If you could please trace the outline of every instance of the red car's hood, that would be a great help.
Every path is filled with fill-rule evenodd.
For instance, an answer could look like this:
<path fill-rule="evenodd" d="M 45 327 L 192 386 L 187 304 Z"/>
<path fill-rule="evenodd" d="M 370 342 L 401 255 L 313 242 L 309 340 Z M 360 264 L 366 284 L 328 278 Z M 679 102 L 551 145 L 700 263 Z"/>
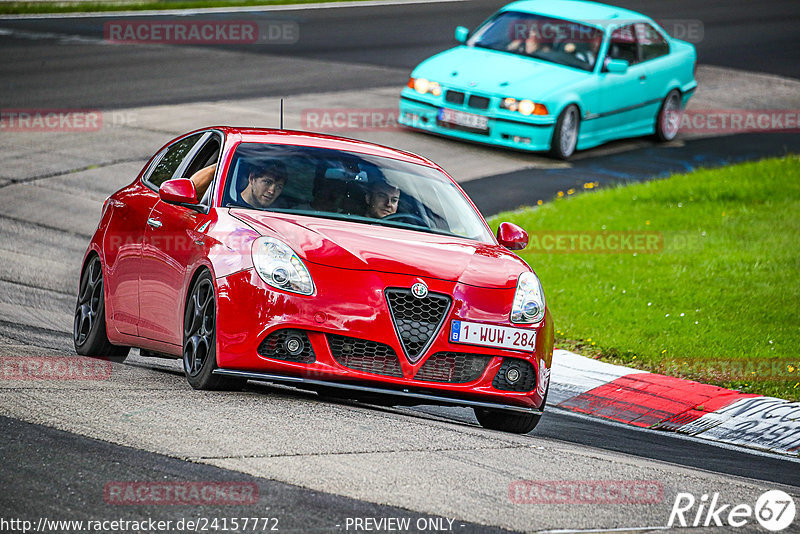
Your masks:
<path fill-rule="evenodd" d="M 231 213 L 263 234 L 281 239 L 294 249 L 304 261 L 346 269 L 406 274 L 460 282 L 469 285 L 492 288 L 504 288 L 515 287 L 519 274 L 530 269 L 519 257 L 500 246 L 453 237 L 381 226 L 290 214 L 231 209 Z"/>

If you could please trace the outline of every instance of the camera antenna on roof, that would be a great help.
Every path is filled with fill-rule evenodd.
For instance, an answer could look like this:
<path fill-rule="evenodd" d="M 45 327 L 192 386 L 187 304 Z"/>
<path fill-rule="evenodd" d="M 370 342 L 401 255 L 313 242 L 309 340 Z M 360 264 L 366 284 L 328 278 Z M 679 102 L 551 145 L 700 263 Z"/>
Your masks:
<path fill-rule="evenodd" d="M 280 129 L 283 130 L 283 106 L 284 102 L 282 97 L 280 100 Z"/>

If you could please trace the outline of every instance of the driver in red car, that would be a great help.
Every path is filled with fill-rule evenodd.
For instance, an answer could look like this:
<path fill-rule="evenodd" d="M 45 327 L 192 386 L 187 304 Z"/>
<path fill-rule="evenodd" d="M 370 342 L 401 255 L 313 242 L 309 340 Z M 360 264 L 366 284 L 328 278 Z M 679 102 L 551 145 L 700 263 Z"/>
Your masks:
<path fill-rule="evenodd" d="M 241 194 L 242 200 L 251 207 L 259 209 L 263 209 L 269 207 L 284 207 L 278 200 L 282 192 L 287 180 L 287 173 L 285 165 L 278 161 L 272 161 L 260 167 L 253 167 L 248 176 L 248 184 Z"/>
<path fill-rule="evenodd" d="M 367 207 L 366 216 L 373 218 L 384 218 L 397 212 L 400 195 L 400 189 L 392 185 L 385 181 L 379 180 L 371 184 L 365 196 Z"/>

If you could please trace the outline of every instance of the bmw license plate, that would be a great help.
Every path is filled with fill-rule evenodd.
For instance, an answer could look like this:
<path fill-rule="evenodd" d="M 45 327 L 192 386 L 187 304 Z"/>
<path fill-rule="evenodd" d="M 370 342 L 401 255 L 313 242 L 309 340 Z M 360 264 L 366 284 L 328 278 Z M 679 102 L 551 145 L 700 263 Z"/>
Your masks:
<path fill-rule="evenodd" d="M 445 108 L 441 108 L 438 117 L 440 121 L 465 127 L 481 130 L 488 130 L 488 118 L 484 116 L 454 110 Z"/>
<path fill-rule="evenodd" d="M 536 330 L 491 325 L 457 320 L 452 320 L 449 338 L 451 342 L 519 350 L 531 351 L 535 349 Z"/>

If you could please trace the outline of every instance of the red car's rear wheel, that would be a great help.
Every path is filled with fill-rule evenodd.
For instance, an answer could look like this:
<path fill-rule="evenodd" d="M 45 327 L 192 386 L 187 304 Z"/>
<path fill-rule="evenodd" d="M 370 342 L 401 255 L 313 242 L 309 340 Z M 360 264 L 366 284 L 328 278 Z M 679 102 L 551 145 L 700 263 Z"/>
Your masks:
<path fill-rule="evenodd" d="M 93 255 L 86 263 L 82 272 L 77 301 L 74 315 L 73 338 L 75 350 L 80 355 L 99 357 L 106 357 L 113 361 L 120 362 L 124 361 L 128 354 L 130 348 L 111 344 L 107 337 L 105 315 L 105 306 L 102 265 L 99 256 Z"/>

